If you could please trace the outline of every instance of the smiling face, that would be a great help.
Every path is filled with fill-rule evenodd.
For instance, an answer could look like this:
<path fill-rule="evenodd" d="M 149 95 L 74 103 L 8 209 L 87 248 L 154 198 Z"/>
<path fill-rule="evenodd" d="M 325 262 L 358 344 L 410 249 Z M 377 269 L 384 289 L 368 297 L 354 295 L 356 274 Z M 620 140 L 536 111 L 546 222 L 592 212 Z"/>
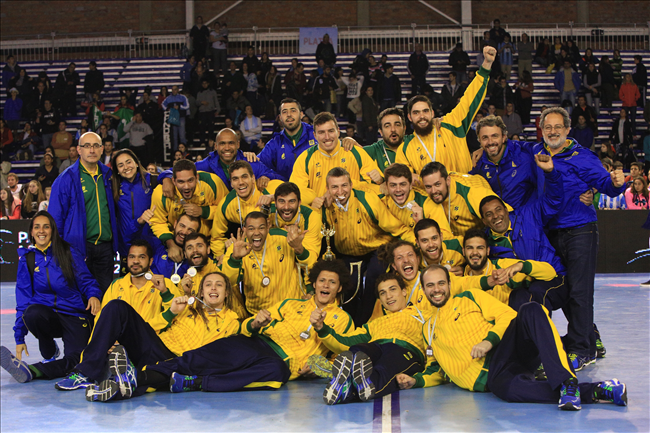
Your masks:
<path fill-rule="evenodd" d="M 383 307 L 387 310 L 393 313 L 403 310 L 407 305 L 407 290 L 401 288 L 396 280 L 390 279 L 379 283 L 377 290 L 380 301 Z"/>
<path fill-rule="evenodd" d="M 131 155 L 127 153 L 123 153 L 117 157 L 114 163 L 119 175 L 130 182 L 134 179 L 137 173 L 137 167 L 135 162 Z"/>
<path fill-rule="evenodd" d="M 33 222 L 33 227 L 31 233 L 35 246 L 42 250 L 46 248 L 49 243 L 50 243 L 52 234 L 52 229 L 49 218 L 42 215 L 35 218 Z"/>
<path fill-rule="evenodd" d="M 323 151 L 328 152 L 332 152 L 337 146 L 339 142 L 340 130 L 333 121 L 328 121 L 320 125 L 314 127 L 314 135 L 317 141 L 319 146 Z"/>
<path fill-rule="evenodd" d="M 431 269 L 422 275 L 423 284 L 423 289 L 428 300 L 435 307 L 440 308 L 444 306 L 450 297 L 450 289 L 449 282 L 443 269 Z"/>
<path fill-rule="evenodd" d="M 197 184 L 197 177 L 195 173 L 191 170 L 183 170 L 185 171 L 180 171 L 174 174 L 172 179 L 174 184 L 180 193 L 183 198 L 187 200 L 191 199 L 195 191 Z"/>
<path fill-rule="evenodd" d="M 399 115 L 386 115 L 381 120 L 381 132 L 383 140 L 389 147 L 394 148 L 398 147 L 402 143 L 405 129 L 404 123 Z"/>
<path fill-rule="evenodd" d="M 186 236 L 199 230 L 199 222 L 191 219 L 186 215 L 184 214 L 174 223 L 174 241 L 178 246 L 182 247 Z"/>
<path fill-rule="evenodd" d="M 251 197 L 255 190 L 255 177 L 249 173 L 249 171 L 245 168 L 239 168 L 241 169 L 234 170 L 231 175 L 231 185 L 233 189 L 240 198 L 246 200 Z"/>
<path fill-rule="evenodd" d="M 393 250 L 393 261 L 392 266 L 395 271 L 402 276 L 405 280 L 410 281 L 414 280 L 417 276 L 420 261 L 414 247 L 410 245 L 403 245 Z"/>
<path fill-rule="evenodd" d="M 276 206 L 276 211 L 277 213 L 283 221 L 288 222 L 292 220 L 296 215 L 300 207 L 300 202 L 296 194 L 292 192 L 286 195 L 275 198 Z"/>
<path fill-rule="evenodd" d="M 208 260 L 208 246 L 202 238 L 198 237 L 197 238 L 187 242 L 184 247 L 184 252 L 188 263 L 192 266 L 197 267 L 201 267 L 207 264 Z"/>
<path fill-rule="evenodd" d="M 349 176 L 342 176 L 340 177 L 327 177 L 327 183 L 328 191 L 333 198 L 338 201 L 339 205 L 346 206 L 351 195 L 352 185 Z"/>
<path fill-rule="evenodd" d="M 342 286 L 341 286 L 338 274 L 334 272 L 322 270 L 313 284 L 314 290 L 314 299 L 318 307 L 322 309 L 328 305 L 336 302 L 337 295 L 342 291 Z"/>
<path fill-rule="evenodd" d="M 485 225 L 495 232 L 501 234 L 505 233 L 510 225 L 509 214 L 505 206 L 503 206 L 499 200 L 493 200 L 486 203 L 482 206 L 483 217 L 482 220 Z"/>
<path fill-rule="evenodd" d="M 132 275 L 139 275 L 144 273 L 148 271 L 152 261 L 152 258 L 149 257 L 147 253 L 147 248 L 143 246 L 131 246 L 127 258 L 127 267 L 129 271 Z"/>
<path fill-rule="evenodd" d="M 236 135 L 231 131 L 227 130 L 223 130 L 217 135 L 216 142 L 216 150 L 220 160 L 225 164 L 228 165 L 234 161 L 237 155 L 239 148 L 239 141 Z"/>
<path fill-rule="evenodd" d="M 433 119 L 434 113 L 427 103 L 420 100 L 413 105 L 408 116 L 410 121 L 413 123 L 414 129 L 417 134 L 423 136 L 430 134 L 433 129 Z"/>
<path fill-rule="evenodd" d="M 409 196 L 411 189 L 411 184 L 406 177 L 400 176 L 401 177 L 389 176 L 386 180 L 386 185 L 388 193 L 393 200 L 400 206 L 404 206 Z"/>
<path fill-rule="evenodd" d="M 464 255 L 471 269 L 475 271 L 480 271 L 484 269 L 488 260 L 489 250 L 485 239 L 478 237 L 473 237 L 465 241 L 464 251 Z"/>
<path fill-rule="evenodd" d="M 481 146 L 486 153 L 489 159 L 493 161 L 496 161 L 500 159 L 505 149 L 505 144 L 507 140 L 507 136 L 503 132 L 501 128 L 497 126 L 481 126 L 479 133 L 479 139 Z"/>
<path fill-rule="evenodd" d="M 253 250 L 258 252 L 262 250 L 264 246 L 268 233 L 268 221 L 264 218 L 248 218 L 245 224 L 244 230 L 246 238 L 251 245 Z"/>
<path fill-rule="evenodd" d="M 564 119 L 562 115 L 555 113 L 550 113 L 545 117 L 543 131 L 544 140 L 549 147 L 553 149 L 558 149 L 565 143 L 569 130 L 564 124 Z"/>
<path fill-rule="evenodd" d="M 426 191 L 430 198 L 437 204 L 441 204 L 449 197 L 449 193 L 450 177 L 443 178 L 440 172 L 436 172 L 422 178 L 422 181 Z"/>
<path fill-rule="evenodd" d="M 217 274 L 209 274 L 204 278 L 202 286 L 202 291 L 201 295 L 204 302 L 210 307 L 217 309 L 223 309 L 227 296 L 227 283 L 221 275 Z"/>
<path fill-rule="evenodd" d="M 426 229 L 418 231 L 417 237 L 416 241 L 424 257 L 429 264 L 439 262 L 442 252 L 442 237 L 435 227 L 430 227 Z"/>

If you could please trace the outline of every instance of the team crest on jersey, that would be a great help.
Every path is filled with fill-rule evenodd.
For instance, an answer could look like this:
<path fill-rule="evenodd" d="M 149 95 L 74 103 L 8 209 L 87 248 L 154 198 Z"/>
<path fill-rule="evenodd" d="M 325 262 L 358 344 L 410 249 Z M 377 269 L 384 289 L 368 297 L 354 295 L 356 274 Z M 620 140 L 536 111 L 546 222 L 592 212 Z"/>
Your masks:
<path fill-rule="evenodd" d="M 420 155 L 420 160 L 424 160 L 425 159 L 424 155 Z"/>
<path fill-rule="evenodd" d="M 344 164 L 346 161 L 346 159 L 344 158 L 341 159 L 341 164 Z"/>
<path fill-rule="evenodd" d="M 37 265 L 34 270 L 34 272 L 40 272 L 40 269 Z"/>
<path fill-rule="evenodd" d="M 512 174 L 513 179 L 516 175 L 517 173 L 517 170 L 514 170 Z"/>
<path fill-rule="evenodd" d="M 338 315 L 334 315 L 333 318 L 333 319 L 337 320 L 335 319 L 338 319 L 339 316 Z"/>
<path fill-rule="evenodd" d="M 315 140 L 309 140 L 309 146 L 313 146 L 315 144 Z"/>
<path fill-rule="evenodd" d="M 320 162 L 316 162 L 315 167 L 320 167 L 321 165 L 321 163 Z"/>
<path fill-rule="evenodd" d="M 458 211 L 459 209 L 458 205 L 457 207 L 456 205 L 454 208 L 454 211 Z"/>
<path fill-rule="evenodd" d="M 85 194 L 87 191 L 87 190 L 85 186 L 82 186 L 82 190 Z"/>
<path fill-rule="evenodd" d="M 152 287 L 150 291 L 150 293 L 152 293 L 153 294 L 156 289 Z"/>
<path fill-rule="evenodd" d="M 163 254 L 161 257 L 162 260 L 167 260 L 168 258 L 167 254 Z"/>
<path fill-rule="evenodd" d="M 491 178 L 491 173 L 489 172 L 486 173 L 486 178 L 489 179 Z"/>
<path fill-rule="evenodd" d="M 124 195 L 124 193 L 121 187 L 119 193 L 120 196 Z"/>
<path fill-rule="evenodd" d="M 316 175 L 317 178 L 321 177 L 321 172 L 317 172 Z"/>

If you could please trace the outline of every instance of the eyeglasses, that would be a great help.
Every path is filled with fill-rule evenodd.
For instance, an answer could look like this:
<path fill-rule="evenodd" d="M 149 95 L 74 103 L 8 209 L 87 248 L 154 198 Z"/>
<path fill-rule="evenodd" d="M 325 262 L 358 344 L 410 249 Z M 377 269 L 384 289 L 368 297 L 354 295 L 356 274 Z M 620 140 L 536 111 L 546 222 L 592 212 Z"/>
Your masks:
<path fill-rule="evenodd" d="M 103 144 L 99 144 L 95 143 L 96 144 L 90 144 L 78 145 L 78 148 L 87 149 L 99 149 L 103 147 Z"/>
<path fill-rule="evenodd" d="M 557 125 L 553 126 L 549 125 L 543 128 L 544 131 L 548 133 L 554 130 L 554 131 L 559 132 L 563 131 L 565 129 L 564 125 Z"/>

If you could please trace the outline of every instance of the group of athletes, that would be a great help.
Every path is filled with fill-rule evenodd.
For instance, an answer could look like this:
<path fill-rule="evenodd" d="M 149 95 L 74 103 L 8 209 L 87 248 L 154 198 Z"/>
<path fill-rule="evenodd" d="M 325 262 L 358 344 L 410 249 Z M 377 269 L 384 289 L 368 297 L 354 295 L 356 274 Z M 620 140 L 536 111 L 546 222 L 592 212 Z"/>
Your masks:
<path fill-rule="evenodd" d="M 471 391 L 489 391 L 509 402 L 558 402 L 562 410 L 579 410 L 582 403 L 609 402 L 627 405 L 627 386 L 616 379 L 579 384 L 575 373 L 607 353 L 592 315 L 598 234 L 595 211 L 586 193 L 593 188 L 615 197 L 625 186 L 622 172 L 608 173 L 592 152 L 567 136 L 571 121 L 563 108 L 549 108 L 541 114 L 542 143 L 509 142 L 505 126 L 499 117 L 486 116 L 475 128 L 483 149 L 471 156 L 464 138 L 483 102 L 496 50 L 485 46 L 484 62 L 456 108 L 441 119 L 436 120 L 428 98 L 419 95 L 409 100 L 407 118 L 395 107 L 382 112 L 378 119 L 383 139 L 364 149 L 348 139 L 341 141 L 336 117 L 324 111 L 315 117 L 313 127 L 303 122 L 300 103 L 286 99 L 280 107 L 284 130 L 273 138 L 259 156 L 239 152 L 234 131 L 224 128 L 216 137 L 216 150 L 199 166 L 182 159 L 160 177 L 143 214 L 133 221 L 145 226 L 149 234 L 124 245 L 124 274 L 103 291 L 90 273 L 83 256 L 62 234 L 61 224 L 46 212 L 38 212 L 30 223 L 30 247 L 21 251 L 17 281 L 16 354 L 2 346 L 2 366 L 19 382 L 58 378 L 57 390 L 84 389 L 88 402 L 125 400 L 152 391 L 226 391 L 279 388 L 291 379 L 329 377 L 322 397 L 327 404 L 372 400 L 399 390 L 452 383 Z M 28 331 L 37 337 L 44 361 L 29 366 L 22 358 Z M 561 308 L 569 321 L 566 335 L 561 337 L 549 316 Z M 144 172 L 135 155 L 126 153 L 134 170 Z M 54 335 L 63 336 L 64 356 L 60 357 Z M 413 126 L 415 134 L 404 136 L 407 119 Z"/>

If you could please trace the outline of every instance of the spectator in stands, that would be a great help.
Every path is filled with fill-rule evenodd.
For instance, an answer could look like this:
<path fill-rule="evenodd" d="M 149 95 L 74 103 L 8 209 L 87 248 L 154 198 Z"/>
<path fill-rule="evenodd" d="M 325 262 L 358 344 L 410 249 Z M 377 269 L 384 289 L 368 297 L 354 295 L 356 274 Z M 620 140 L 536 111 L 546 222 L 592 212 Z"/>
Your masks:
<path fill-rule="evenodd" d="M 326 65 L 322 74 L 316 78 L 313 89 L 314 95 L 317 101 L 319 101 L 323 111 L 332 112 L 331 91 L 338 89 L 338 86 L 335 79 L 331 74 L 331 66 Z"/>
<path fill-rule="evenodd" d="M 640 176 L 644 177 L 647 182 L 647 178 L 644 174 L 644 166 L 642 162 L 633 162 L 630 166 L 630 175 L 629 175 L 625 178 L 625 182 L 629 184 L 637 177 Z"/>
<path fill-rule="evenodd" d="M 298 63 L 295 69 L 287 73 L 284 80 L 286 87 L 287 97 L 297 100 L 301 105 L 304 98 L 305 92 L 307 86 L 307 82 L 306 78 L 304 74 L 304 66 L 302 63 Z"/>
<path fill-rule="evenodd" d="M 643 140 L 643 144 L 644 160 L 645 161 L 644 168 L 645 171 L 648 172 L 649 180 L 650 178 L 650 132 L 648 133 L 647 133 Z"/>
<path fill-rule="evenodd" d="M 160 108 L 162 108 L 162 104 L 167 97 L 169 96 L 169 92 L 167 86 L 161 86 L 160 92 L 157 99 L 158 104 Z"/>
<path fill-rule="evenodd" d="M 97 92 L 102 92 L 105 86 L 104 76 L 103 72 L 97 69 L 96 62 L 94 61 L 90 61 L 88 66 L 89 70 L 86 74 L 84 80 L 84 91 L 87 101 L 90 102 L 93 100 L 93 95 Z"/>
<path fill-rule="evenodd" d="M 634 178 L 632 183 L 625 193 L 625 201 L 628 209 L 637 209 L 646 210 L 650 209 L 650 200 L 647 180 L 643 176 L 638 176 Z"/>
<path fill-rule="evenodd" d="M 8 86 L 10 89 L 15 87 L 18 91 L 21 98 L 24 101 L 25 107 L 31 98 L 34 91 L 34 87 L 35 83 L 32 77 L 27 74 L 26 70 L 21 68 L 18 74 L 9 81 Z M 26 109 L 22 112 L 26 114 Z"/>
<path fill-rule="evenodd" d="M 261 72 L 261 65 L 260 61 L 255 54 L 255 49 L 252 45 L 248 47 L 247 54 L 242 60 L 241 69 L 242 72 L 245 77 L 251 73 L 255 74 L 257 77 Z M 244 68 L 244 64 L 248 67 L 247 72 Z"/>
<path fill-rule="evenodd" d="M 36 171 L 34 175 L 34 179 L 39 181 L 42 187 L 43 188 L 51 186 L 59 174 L 59 170 L 54 163 L 54 158 L 49 154 L 45 154 L 43 158 L 44 165 L 39 167 Z"/>
<path fill-rule="evenodd" d="M 200 145 L 207 145 L 209 138 L 214 135 L 213 130 L 215 117 L 221 110 L 220 104 L 218 100 L 218 96 L 215 90 L 209 87 L 209 82 L 205 79 L 202 83 L 202 89 L 197 93 L 196 100 L 198 107 L 198 114 L 200 137 Z"/>
<path fill-rule="evenodd" d="M 611 62 L 614 73 L 614 78 L 616 85 L 616 90 L 618 91 L 623 82 L 623 78 L 622 71 L 623 61 L 620 55 L 620 50 L 613 50 L 613 57 Z"/>
<path fill-rule="evenodd" d="M 363 143 L 363 140 L 357 133 L 355 124 L 349 123 L 346 125 L 345 132 L 345 136 L 342 138 L 350 138 L 358 142 L 359 143 Z"/>
<path fill-rule="evenodd" d="M 247 80 L 239 70 L 237 70 L 237 66 L 235 62 L 231 60 L 230 64 L 229 69 L 225 74 L 224 79 L 225 87 L 223 93 L 224 99 L 228 100 L 234 91 L 241 92 L 246 91 L 248 84 Z"/>
<path fill-rule="evenodd" d="M 591 148 L 594 143 L 594 133 L 587 123 L 585 116 L 581 113 L 578 117 L 578 123 L 571 130 L 569 136 L 573 138 L 581 145 L 586 148 Z"/>
<path fill-rule="evenodd" d="M 597 208 L 601 210 L 623 210 L 627 209 L 627 206 L 625 197 L 625 193 L 621 193 L 621 194 L 615 197 L 610 197 L 603 193 L 600 193 Z"/>
<path fill-rule="evenodd" d="M 615 150 L 611 144 L 609 140 L 605 140 L 600 144 L 600 149 L 598 153 L 599 158 L 605 167 L 605 163 L 609 166 L 608 171 L 611 172 L 612 170 L 613 161 L 616 159 L 616 155 Z"/>
<path fill-rule="evenodd" d="M 225 74 L 227 60 L 228 27 L 224 22 L 222 26 L 217 20 L 213 24 L 213 28 L 209 35 L 209 41 L 212 43 L 211 48 L 213 67 L 213 71 L 218 81 L 222 70 Z"/>
<path fill-rule="evenodd" d="M 633 82 L 633 78 L 631 74 L 626 74 L 624 83 L 621 86 L 619 90 L 619 97 L 622 102 L 622 106 L 627 110 L 632 126 L 633 135 L 635 132 L 635 127 L 637 107 L 637 101 L 641 96 L 637 84 Z"/>
<path fill-rule="evenodd" d="M 177 110 L 179 117 L 178 125 L 171 124 L 172 146 L 173 150 L 177 149 L 179 143 L 187 143 L 186 136 L 186 118 L 189 113 L 189 102 L 186 96 L 179 93 L 179 89 L 177 85 L 172 86 L 172 94 L 167 97 L 163 102 L 162 106 L 163 110 Z"/>
<path fill-rule="evenodd" d="M 510 78 L 513 62 L 513 56 L 516 51 L 514 44 L 510 41 L 510 34 L 506 33 L 504 36 L 503 42 L 499 43 L 497 48 L 501 64 L 501 71 L 504 76 L 508 79 Z"/>
<path fill-rule="evenodd" d="M 601 79 L 601 86 L 600 90 L 601 98 L 601 106 L 604 108 L 612 108 L 612 102 L 615 98 L 615 92 L 616 82 L 614 76 L 614 71 L 609 60 L 609 56 L 605 55 L 601 59 L 599 66 L 599 71 Z"/>
<path fill-rule="evenodd" d="M 568 111 L 571 115 L 576 102 L 576 95 L 581 86 L 581 81 L 578 73 L 574 72 L 569 61 L 568 60 L 563 63 L 563 67 L 556 73 L 554 81 L 554 86 L 560 93 L 560 105 L 566 100 L 570 100 L 571 104 Z"/>
<path fill-rule="evenodd" d="M 61 120 L 58 125 L 58 131 L 53 135 L 52 139 L 51 144 L 54 149 L 54 156 L 62 160 L 68 157 L 68 148 L 72 145 L 74 140 L 72 135 L 66 130 L 67 126 L 66 122 L 63 120 Z"/>
<path fill-rule="evenodd" d="M 430 66 L 426 55 L 422 50 L 423 46 L 419 43 L 416 43 L 414 51 L 409 58 L 407 69 L 411 77 L 411 81 L 412 95 L 416 95 L 421 94 L 421 89 L 426 83 L 426 76 Z"/>
<path fill-rule="evenodd" d="M 358 75 L 353 71 L 349 73 L 348 77 L 343 76 L 341 79 L 347 87 L 346 102 L 345 104 L 347 108 L 351 101 L 356 98 L 360 98 L 365 78 L 363 75 Z"/>
<path fill-rule="evenodd" d="M 102 139 L 103 147 L 103 151 L 101 154 L 99 161 L 103 164 L 110 168 L 112 163 L 112 156 L 114 152 L 115 146 L 114 142 L 111 136 Z"/>
<path fill-rule="evenodd" d="M 443 85 L 441 93 L 443 108 L 442 114 L 448 113 L 455 107 L 462 96 L 464 94 L 465 88 L 458 80 L 456 71 L 449 72 L 449 81 Z"/>
<path fill-rule="evenodd" d="M 191 83 L 190 88 L 192 95 L 196 96 L 198 92 L 202 90 L 202 85 L 203 81 L 207 81 L 210 88 L 216 89 L 219 86 L 213 74 L 207 70 L 203 61 L 197 61 L 195 66 L 191 72 Z"/>
<path fill-rule="evenodd" d="M 522 79 L 524 78 L 523 73 L 527 71 L 532 74 L 532 55 L 535 48 L 533 42 L 531 42 L 527 33 L 522 33 L 521 40 L 516 43 L 516 52 L 518 52 L 518 57 L 517 61 L 519 78 Z"/>
<path fill-rule="evenodd" d="M 392 64 L 388 63 L 385 66 L 385 73 L 380 79 L 377 86 L 378 88 L 378 92 L 377 99 L 380 104 L 380 112 L 387 108 L 395 107 L 400 101 L 401 103 L 402 95 L 401 82 L 399 78 L 394 72 L 394 68 Z M 372 122 L 375 124 L 375 136 L 377 135 L 376 126 L 376 122 Z M 368 144 L 374 143 L 375 139 Z M 420 84 L 423 82 L 416 80 Z"/>
<path fill-rule="evenodd" d="M 543 105 L 540 110 L 540 116 L 537 117 L 535 122 L 536 130 L 536 136 L 537 142 L 541 141 L 543 137 L 543 133 L 541 127 L 540 128 L 541 113 L 548 108 L 547 107 L 546 105 Z"/>
<path fill-rule="evenodd" d="M 118 232 L 116 222 L 110 169 L 99 161 L 103 147 L 101 139 L 96 133 L 88 132 L 81 137 L 78 148 L 80 159 L 53 183 L 49 210 L 56 223 L 62 238 L 79 250 L 83 256 L 90 271 L 97 281 L 101 290 L 105 292 L 113 279 L 113 265 L 117 244 Z"/>
<path fill-rule="evenodd" d="M 210 36 L 210 31 L 207 26 L 204 25 L 202 16 L 196 16 L 195 24 L 190 31 L 190 38 L 192 42 L 192 53 L 197 60 L 203 59 L 207 53 L 207 49 Z"/>
<path fill-rule="evenodd" d="M 362 125 L 358 134 L 362 137 L 364 145 L 370 145 L 377 141 L 378 130 L 377 125 L 377 118 L 380 110 L 374 99 L 374 89 L 369 85 L 361 97 L 362 111 Z M 391 108 L 395 105 L 388 106 L 385 108 Z M 382 108 L 384 105 L 382 100 L 382 102 Z"/>
<path fill-rule="evenodd" d="M 633 153 L 630 149 L 630 147 L 634 142 L 634 132 L 631 121 L 628 116 L 627 112 L 625 108 L 621 108 L 619 117 L 614 120 L 609 136 L 610 141 L 615 148 L 620 161 L 625 165 L 628 165 L 635 160 Z"/>
<path fill-rule="evenodd" d="M 548 38 L 543 38 L 543 40 L 538 44 L 535 55 L 535 62 L 541 66 L 546 67 L 551 63 L 552 53 L 552 49 Z"/>
<path fill-rule="evenodd" d="M 37 115 L 37 110 L 44 111 L 44 104 L 45 100 L 51 100 L 50 94 L 46 91 L 46 85 L 42 82 L 38 82 L 36 85 L 36 89 L 28 100 L 24 101 L 26 103 L 25 112 L 26 116 L 31 119 L 35 119 Z"/>
<path fill-rule="evenodd" d="M 87 118 L 90 122 L 87 126 L 89 130 L 97 130 L 103 121 L 103 117 L 105 112 L 105 105 L 103 101 L 99 92 L 92 93 L 92 99 L 86 108 L 86 112 Z"/>
<path fill-rule="evenodd" d="M 367 81 L 369 78 L 369 57 L 372 53 L 370 49 L 365 48 L 355 59 L 350 68 L 358 74 L 356 75 L 363 75 Z"/>
<path fill-rule="evenodd" d="M 0 220 L 16 220 L 21 218 L 21 202 L 19 198 L 14 197 L 9 187 L 4 189 L 0 190 Z"/>
<path fill-rule="evenodd" d="M 282 78 L 279 73 L 276 66 L 272 65 L 266 74 L 264 78 L 265 83 L 266 87 L 266 97 L 268 98 L 268 102 L 272 104 L 275 108 L 274 117 L 278 110 L 282 99 L 282 95 L 283 91 L 282 86 Z M 337 106 L 337 110 L 339 109 Z"/>
<path fill-rule="evenodd" d="M 372 85 L 375 90 L 375 93 L 377 93 L 377 85 L 379 81 L 380 81 L 384 74 L 385 69 L 383 69 L 385 65 L 381 65 L 377 63 L 374 56 L 370 55 L 368 58 L 369 64 L 368 68 L 369 72 L 369 78 L 368 85 Z"/>
<path fill-rule="evenodd" d="M 38 180 L 32 180 L 27 184 L 26 193 L 21 204 L 21 215 L 23 219 L 32 219 L 40 207 L 40 203 L 46 199 L 40 183 Z"/>
<path fill-rule="evenodd" d="M 182 82 L 182 89 L 183 91 L 187 90 L 191 90 L 192 80 L 192 72 L 194 69 L 196 64 L 196 60 L 195 56 L 191 55 L 186 59 L 186 62 L 182 66 L 180 70 L 180 78 Z"/>
<path fill-rule="evenodd" d="M 321 42 L 318 45 L 316 51 L 316 61 L 323 60 L 326 65 L 332 66 L 336 64 L 336 60 L 337 56 L 334 47 L 330 41 L 330 36 L 326 33 L 323 37 Z"/>
<path fill-rule="evenodd" d="M 578 122 L 578 116 L 583 115 L 587 122 L 588 126 L 592 129 L 595 134 L 597 133 L 597 116 L 594 109 L 586 104 L 586 98 L 583 94 L 578 97 L 578 104 L 574 109 L 571 116 L 572 121 L 571 124 L 572 126 L 576 126 Z"/>
<path fill-rule="evenodd" d="M 97 132 L 103 140 L 111 136 L 114 143 L 117 141 L 117 131 L 112 128 L 111 124 L 110 115 L 103 118 L 103 122 L 100 126 Z"/>
<path fill-rule="evenodd" d="M 37 81 L 36 85 L 41 82 L 45 85 L 45 89 L 46 93 L 50 94 L 53 90 L 53 86 L 50 79 L 45 70 L 44 70 L 40 72 L 39 72 Z"/>
<path fill-rule="evenodd" d="M 646 93 L 648 78 L 647 70 L 646 66 L 642 62 L 642 55 L 634 55 L 634 63 L 635 65 L 632 71 L 632 76 L 634 83 L 638 86 L 640 95 L 637 105 L 643 107 L 645 106 L 646 98 Z"/>
<path fill-rule="evenodd" d="M 64 160 L 61 164 L 59 168 L 59 172 L 61 173 L 70 166 L 74 164 L 77 160 L 79 156 L 77 148 L 77 144 L 74 143 L 69 147 L 68 152 L 68 158 Z"/>
<path fill-rule="evenodd" d="M 246 115 L 240 124 L 240 130 L 242 131 L 243 137 L 248 146 L 249 149 L 253 150 L 262 136 L 262 127 L 263 127 L 261 119 L 253 115 L 253 109 L 251 105 L 247 105 L 245 108 L 245 115 Z"/>
<path fill-rule="evenodd" d="M 463 83 L 468 82 L 466 72 L 468 67 L 471 63 L 468 54 L 464 51 L 462 47 L 462 43 L 458 42 L 453 50 L 450 54 L 448 62 L 449 66 L 451 66 L 453 71 L 456 72 L 456 78 L 459 83 Z"/>
<path fill-rule="evenodd" d="M 514 105 L 512 102 L 508 102 L 506 106 L 506 110 L 504 116 L 503 114 L 502 119 L 506 126 L 508 132 L 512 135 L 516 134 L 517 135 L 522 134 L 523 130 L 522 122 L 520 116 L 514 110 Z"/>
<path fill-rule="evenodd" d="M 19 74 L 19 73 L 22 68 L 16 63 L 16 58 L 10 53 L 6 58 L 6 63 L 2 71 L 2 82 L 4 86 L 7 91 L 9 90 L 8 84 L 12 78 Z"/>
<path fill-rule="evenodd" d="M 13 147 L 14 139 L 13 134 L 11 130 L 7 125 L 4 119 L 0 119 L 0 132 L 1 142 L 0 149 L 2 149 L 2 160 L 4 161 L 9 159 L 9 154 L 13 151 Z"/>
<path fill-rule="evenodd" d="M 18 97 L 19 92 L 17 88 L 14 87 L 9 90 L 10 96 L 11 97 L 5 100 L 4 113 L 4 119 L 7 125 L 11 130 L 16 131 L 19 129 L 22 113 L 23 103 L 22 99 Z"/>
<path fill-rule="evenodd" d="M 43 145 L 44 147 L 48 147 L 52 140 L 53 135 L 57 132 L 60 119 L 60 115 L 58 109 L 54 108 L 50 100 L 44 100 L 44 110 L 38 114 L 35 122 L 38 130 L 40 129 Z"/>
<path fill-rule="evenodd" d="M 490 39 L 498 44 L 503 42 L 507 33 L 506 32 L 500 25 L 500 21 L 498 18 L 493 21 L 493 26 L 490 31 Z"/>
<path fill-rule="evenodd" d="M 63 115 L 68 116 L 68 115 L 72 116 L 76 115 L 77 108 L 76 107 L 76 88 L 80 83 L 80 79 L 79 74 L 75 71 L 76 67 L 75 63 L 71 62 L 66 69 L 60 72 L 55 83 L 54 96 Z"/>
<path fill-rule="evenodd" d="M 568 61 L 571 65 L 572 69 L 576 69 L 575 63 L 574 62 L 572 58 L 569 54 L 565 47 L 563 47 L 560 51 L 560 52 L 555 58 L 555 66 L 563 65 L 565 61 Z"/>
<path fill-rule="evenodd" d="M 238 128 L 245 111 L 246 106 L 250 106 L 251 104 L 246 97 L 243 96 L 243 91 L 233 91 L 231 97 L 227 100 L 226 106 L 229 112 L 230 118 L 233 119 L 233 124 Z"/>
<path fill-rule="evenodd" d="M 45 200 L 41 201 L 38 208 L 38 211 L 47 211 L 49 207 L 49 203 L 51 195 L 51 187 L 46 187 L 45 190 L 44 194 Z"/>
<path fill-rule="evenodd" d="M 146 171 L 151 174 L 156 174 L 156 176 L 159 172 L 158 167 L 155 162 L 152 162 L 148 164 L 146 168 Z"/>
<path fill-rule="evenodd" d="M 505 76 L 500 76 L 498 80 L 498 84 L 494 87 L 490 96 L 490 103 L 495 105 L 496 111 L 496 115 L 501 116 L 505 113 L 505 109 L 507 104 L 514 101 L 514 93 L 511 88 L 507 83 Z"/>
<path fill-rule="evenodd" d="M 137 156 L 138 160 L 148 163 L 153 153 L 153 149 L 150 143 L 153 143 L 153 131 L 149 124 L 144 122 L 141 113 L 137 112 L 129 123 L 124 127 L 124 131 L 130 133 L 130 144 L 129 149 Z"/>
<path fill-rule="evenodd" d="M 600 112 L 600 91 L 602 83 L 602 79 L 600 74 L 595 65 L 596 64 L 590 63 L 587 68 L 583 73 L 583 85 L 585 89 L 585 93 L 587 104 L 593 107 L 597 117 Z"/>
<path fill-rule="evenodd" d="M 515 101 L 518 106 L 517 110 L 520 115 L 522 123 L 525 125 L 530 123 L 530 112 L 532 108 L 532 93 L 534 90 L 534 85 L 531 72 L 527 70 L 523 72 L 515 86 Z"/>
<path fill-rule="evenodd" d="M 587 70 L 590 63 L 592 63 L 595 65 L 599 63 L 599 62 L 598 58 L 593 55 L 593 51 L 590 47 L 585 50 L 585 54 L 582 58 L 580 64 L 580 68 L 583 73 Z"/>
<path fill-rule="evenodd" d="M 572 64 L 579 64 L 581 59 L 580 50 L 572 39 L 567 39 L 565 47 L 565 51 L 567 52 Z"/>
<path fill-rule="evenodd" d="M 23 128 L 23 132 L 19 136 L 19 140 L 18 150 L 16 154 L 16 160 L 33 160 L 36 149 L 36 146 L 41 144 L 42 142 L 40 138 L 33 129 L 30 122 L 26 122 Z"/>

